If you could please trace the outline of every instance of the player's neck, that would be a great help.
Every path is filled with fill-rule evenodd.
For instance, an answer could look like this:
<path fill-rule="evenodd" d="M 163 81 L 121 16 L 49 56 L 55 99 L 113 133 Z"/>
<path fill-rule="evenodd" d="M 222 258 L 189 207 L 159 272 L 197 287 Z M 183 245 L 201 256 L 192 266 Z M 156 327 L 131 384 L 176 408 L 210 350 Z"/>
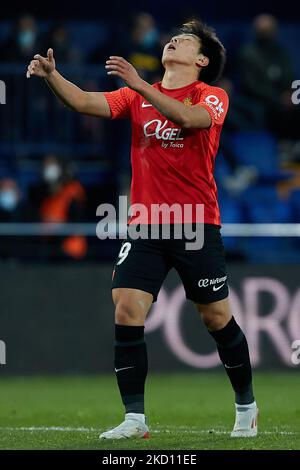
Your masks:
<path fill-rule="evenodd" d="M 165 71 L 162 81 L 162 87 L 169 89 L 181 88 L 195 82 L 198 78 L 194 70 L 186 69 L 188 68 L 182 69 L 171 69 L 167 68 Z"/>

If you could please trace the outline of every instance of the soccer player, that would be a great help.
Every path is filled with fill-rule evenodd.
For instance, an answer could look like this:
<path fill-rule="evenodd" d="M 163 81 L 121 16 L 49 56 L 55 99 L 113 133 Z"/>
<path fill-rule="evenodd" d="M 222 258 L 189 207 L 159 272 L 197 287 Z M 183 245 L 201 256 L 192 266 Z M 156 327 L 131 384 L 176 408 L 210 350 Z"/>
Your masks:
<path fill-rule="evenodd" d="M 213 170 L 222 127 L 228 107 L 228 97 L 224 90 L 211 85 L 221 74 L 225 60 L 225 49 L 213 30 L 197 19 L 184 24 L 163 48 L 162 61 L 165 71 L 161 82 L 151 85 L 140 78 L 135 68 L 122 57 L 112 55 L 106 63 L 107 74 L 120 77 L 127 86 L 112 92 L 85 92 L 62 77 L 56 69 L 52 49 L 48 50 L 46 58 L 36 54 L 28 67 L 27 76 L 36 75 L 44 78 L 51 89 L 67 106 L 78 112 L 105 118 L 130 118 L 132 125 L 132 171 L 131 204 L 141 204 L 149 210 L 156 204 L 171 207 L 175 203 L 183 207 L 189 203 L 193 209 L 189 219 L 184 219 L 183 223 L 201 224 L 204 229 L 204 246 L 200 249 L 186 249 L 186 236 L 175 238 L 176 217 L 170 219 L 171 236 L 169 240 L 162 237 L 145 239 L 128 236 L 123 242 L 113 271 L 112 296 L 115 307 L 115 371 L 122 400 L 125 407 L 125 420 L 117 427 L 101 434 L 103 439 L 117 439 L 149 436 L 144 407 L 144 389 L 148 366 L 146 345 L 144 339 L 144 322 L 169 270 L 174 266 L 182 280 L 187 298 L 193 302 L 210 334 L 216 343 L 220 358 L 234 390 L 236 418 L 231 437 L 248 437 L 257 435 L 257 408 L 252 389 L 252 374 L 246 338 L 231 313 L 228 301 L 228 291 L 224 249 L 220 233 L 220 218 Z M 199 204 L 204 204 L 204 220 L 195 209 Z M 149 227 L 153 221 L 149 217 L 140 224 Z M 129 221 L 129 228 L 137 219 L 133 214 Z"/>

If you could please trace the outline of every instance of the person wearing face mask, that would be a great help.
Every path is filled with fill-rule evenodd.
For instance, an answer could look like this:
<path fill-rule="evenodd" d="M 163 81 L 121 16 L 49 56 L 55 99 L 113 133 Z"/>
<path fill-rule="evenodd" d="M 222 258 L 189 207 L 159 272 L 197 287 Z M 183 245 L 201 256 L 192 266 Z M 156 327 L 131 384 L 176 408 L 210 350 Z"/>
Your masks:
<path fill-rule="evenodd" d="M 46 51 L 48 43 L 52 44 L 56 51 L 56 55 L 59 59 L 60 63 L 66 63 L 73 62 L 80 58 L 80 54 L 78 50 L 74 48 L 70 40 L 69 32 L 66 26 L 62 23 L 54 23 L 47 33 L 45 35 L 42 41 L 42 46 Z"/>
<path fill-rule="evenodd" d="M 2 46 L 1 56 L 1 60 L 17 62 L 23 62 L 28 60 L 31 56 L 36 47 L 38 38 L 38 30 L 36 22 L 33 16 L 26 14 L 21 16 L 15 26 L 13 31 L 11 35 L 8 39 Z"/>
<path fill-rule="evenodd" d="M 48 156 L 45 160 L 44 162 L 42 175 L 43 175 L 44 182 L 50 187 L 48 188 L 54 187 L 58 184 L 59 186 L 62 182 L 62 178 L 63 170 L 61 164 L 56 158 L 55 156 Z"/>
<path fill-rule="evenodd" d="M 239 66 L 242 92 L 247 97 L 255 104 L 263 110 L 265 118 L 265 125 L 279 137 L 286 138 L 294 138 L 298 135 L 299 123 L 299 113 L 292 104 L 291 95 L 291 86 L 292 82 L 295 78 L 290 57 L 287 50 L 278 42 L 278 22 L 272 15 L 266 14 L 261 14 L 253 20 L 254 42 L 246 45 L 241 48 L 239 56 Z"/>
<path fill-rule="evenodd" d="M 71 177 L 69 168 L 65 165 L 53 154 L 48 154 L 44 160 L 42 170 L 42 183 L 37 188 L 33 188 L 30 193 L 32 201 L 35 203 L 37 216 L 39 221 L 47 223 L 56 223 L 79 222 L 82 220 L 85 206 L 86 195 L 84 189 L 80 183 Z M 80 259 L 84 258 L 87 252 L 87 242 L 85 237 L 75 235 L 69 236 L 62 239 L 56 237 L 44 239 L 50 251 L 50 258 L 59 258 L 64 257 L 75 259 Z"/>
<path fill-rule="evenodd" d="M 21 195 L 17 184 L 15 180 L 10 178 L 5 178 L 0 181 L 0 222 L 10 222 L 19 220 L 21 215 L 20 210 Z"/>
<path fill-rule="evenodd" d="M 128 45 L 127 55 L 130 61 L 144 78 L 150 80 L 155 80 L 155 76 L 162 76 L 162 71 L 160 59 L 160 35 L 153 16 L 145 12 L 137 15 L 134 19 L 133 26 L 130 37 L 130 41 Z"/>
<path fill-rule="evenodd" d="M 14 223 L 27 222 L 27 206 L 16 180 L 10 176 L 6 176 L 0 180 L 0 224 L 9 224 Z M 29 247 L 28 242 L 28 238 L 21 235 L 17 236 L 6 235 L 2 233 L 0 240 L 0 259 L 15 259 L 25 257 L 27 256 Z"/>

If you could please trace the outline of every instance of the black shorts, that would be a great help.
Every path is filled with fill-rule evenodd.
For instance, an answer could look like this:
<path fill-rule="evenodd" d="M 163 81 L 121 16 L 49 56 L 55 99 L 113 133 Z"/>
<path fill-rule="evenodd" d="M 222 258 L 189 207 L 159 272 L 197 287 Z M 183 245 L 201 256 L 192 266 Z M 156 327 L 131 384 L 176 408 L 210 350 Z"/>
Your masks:
<path fill-rule="evenodd" d="M 224 248 L 220 232 L 220 225 L 204 224 L 204 243 L 202 249 L 192 250 L 187 250 L 185 245 L 188 240 L 186 238 L 176 239 L 172 231 L 170 239 L 133 239 L 129 236 L 123 241 L 112 275 L 112 288 L 134 288 L 153 294 L 153 302 L 157 301 L 157 296 L 165 278 L 171 268 L 175 268 L 179 275 L 183 284 L 187 298 L 197 303 L 208 304 L 226 298 L 228 294 L 228 290 Z"/>

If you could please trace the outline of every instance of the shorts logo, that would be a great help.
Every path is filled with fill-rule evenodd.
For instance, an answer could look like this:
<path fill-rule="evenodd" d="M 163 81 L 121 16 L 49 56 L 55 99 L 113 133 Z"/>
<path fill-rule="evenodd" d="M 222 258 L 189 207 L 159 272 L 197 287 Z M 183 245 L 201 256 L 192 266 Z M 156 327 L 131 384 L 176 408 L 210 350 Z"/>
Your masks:
<path fill-rule="evenodd" d="M 209 278 L 204 279 L 200 279 L 198 282 L 198 286 L 201 288 L 206 287 L 213 286 L 213 290 L 216 291 L 222 288 L 225 284 L 225 282 L 227 278 L 227 276 L 224 276 L 224 277 L 212 279 L 207 279 Z M 221 282 L 221 285 L 217 285 L 220 284 Z"/>
<path fill-rule="evenodd" d="M 217 291 L 222 288 L 225 284 L 224 282 L 223 284 L 222 284 L 219 286 L 218 287 L 214 285 L 213 287 L 213 291 Z"/>

